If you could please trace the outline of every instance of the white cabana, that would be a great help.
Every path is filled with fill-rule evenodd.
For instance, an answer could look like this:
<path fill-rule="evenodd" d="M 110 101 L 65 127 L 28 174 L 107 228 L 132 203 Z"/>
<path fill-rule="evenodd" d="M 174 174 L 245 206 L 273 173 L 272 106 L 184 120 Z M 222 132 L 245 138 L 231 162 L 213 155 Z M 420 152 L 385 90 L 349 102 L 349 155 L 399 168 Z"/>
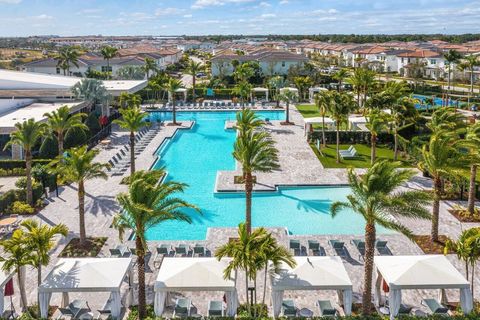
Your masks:
<path fill-rule="evenodd" d="M 293 87 L 284 87 L 279 90 L 280 94 L 285 94 L 283 93 L 290 91 L 288 92 L 292 92 L 295 93 L 298 97 L 299 91 L 297 88 Z"/>
<path fill-rule="evenodd" d="M 281 268 L 280 274 L 276 274 L 271 277 L 272 297 L 272 301 L 274 317 L 278 317 L 281 311 L 283 296 L 285 290 L 336 290 L 339 297 L 340 304 L 343 304 L 346 316 L 351 314 L 352 296 L 352 283 L 348 275 L 340 257 L 336 256 L 322 257 L 315 257 L 294 257 L 298 265 L 293 269 L 284 264 Z"/>
<path fill-rule="evenodd" d="M 4 311 L 4 290 L 6 285 L 15 274 L 12 270 L 12 272 L 7 272 L 3 271 L 3 263 L 0 263 L 0 317 L 3 315 Z"/>
<path fill-rule="evenodd" d="M 327 88 L 319 87 L 311 87 L 313 88 L 309 88 L 309 99 L 312 104 L 314 102 L 314 98 L 316 93 L 319 93 L 323 91 L 328 91 L 328 89 Z"/>
<path fill-rule="evenodd" d="M 266 97 L 266 100 L 268 103 L 269 99 L 269 89 L 267 88 L 259 87 L 255 87 L 251 89 L 251 93 L 250 94 L 252 102 L 254 99 L 254 94 L 257 93 L 265 93 Z"/>
<path fill-rule="evenodd" d="M 321 118 L 323 117 L 313 117 L 311 118 L 305 118 L 304 121 L 304 135 L 311 130 L 313 124 L 321 124 L 325 123 L 325 125 L 327 128 L 331 128 L 335 127 L 335 121 L 332 119 L 328 117 L 324 117 L 324 119 Z"/>
<path fill-rule="evenodd" d="M 348 125 L 350 130 L 355 131 L 359 130 L 362 131 L 368 131 L 368 129 L 366 127 L 367 120 L 366 117 L 360 116 L 349 116 L 348 121 Z"/>
<path fill-rule="evenodd" d="M 223 273 L 230 260 L 228 259 L 223 259 L 219 261 L 215 258 L 181 258 L 183 259 L 165 257 L 163 260 L 154 286 L 155 295 L 154 306 L 155 313 L 159 318 L 163 313 L 168 293 L 175 291 L 218 291 L 225 292 L 227 307 L 227 315 L 234 316 L 238 307 L 238 298 L 235 286 L 235 279 L 224 279 Z"/>
<path fill-rule="evenodd" d="M 132 258 L 64 258 L 59 260 L 55 266 L 39 287 L 39 294 L 41 317 L 46 318 L 52 293 L 62 293 L 62 307 L 66 307 L 69 303 L 69 292 L 111 292 L 111 313 L 113 318 L 119 318 L 122 305 L 120 291 L 122 283 L 131 269 L 132 262 Z"/>
<path fill-rule="evenodd" d="M 389 287 L 388 297 L 390 313 L 390 319 L 394 319 L 398 313 L 401 305 L 402 297 L 401 290 L 408 289 L 439 289 L 439 300 L 444 301 L 446 297 L 443 289 L 459 289 L 461 307 L 464 313 L 470 313 L 473 308 L 472 296 L 469 284 L 465 278 L 448 260 L 444 255 L 418 255 L 416 256 L 375 256 L 376 279 L 375 284 L 375 303 L 378 307 L 380 304 L 382 281 L 384 281 Z"/>
<path fill-rule="evenodd" d="M 180 88 L 175 91 L 177 93 L 182 93 L 183 95 L 183 99 L 184 103 L 187 99 L 188 89 L 184 88 Z M 172 100 L 172 96 L 171 92 L 168 92 L 168 101 L 171 102 Z"/>

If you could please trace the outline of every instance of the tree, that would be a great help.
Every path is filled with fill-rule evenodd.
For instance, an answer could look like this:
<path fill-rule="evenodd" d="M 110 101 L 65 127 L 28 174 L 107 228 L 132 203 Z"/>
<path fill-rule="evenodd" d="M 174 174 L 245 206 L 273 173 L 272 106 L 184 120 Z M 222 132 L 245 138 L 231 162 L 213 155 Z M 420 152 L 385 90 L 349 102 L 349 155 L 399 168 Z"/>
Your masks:
<path fill-rule="evenodd" d="M 172 103 L 172 112 L 173 120 L 172 124 L 175 125 L 179 125 L 176 121 L 176 105 L 175 107 L 176 95 L 177 91 L 182 87 L 182 83 L 178 80 L 173 78 L 170 78 L 166 88 L 169 93 L 171 97 Z"/>
<path fill-rule="evenodd" d="M 399 99 L 391 105 L 390 109 L 391 111 L 391 128 L 390 130 L 394 137 L 394 160 L 396 161 L 398 158 L 398 153 L 400 141 L 403 145 L 408 141 L 400 136 L 399 132 L 413 125 L 415 125 L 415 121 L 418 116 L 418 112 L 415 106 L 413 99 L 405 97 Z"/>
<path fill-rule="evenodd" d="M 149 116 L 139 108 L 140 107 L 132 106 L 128 108 L 119 109 L 119 111 L 122 116 L 122 118 L 114 120 L 114 123 L 118 124 L 122 128 L 130 131 L 130 163 L 131 175 L 133 175 L 135 171 L 135 133 L 137 132 L 146 125 L 145 119 Z"/>
<path fill-rule="evenodd" d="M 351 95 L 347 93 L 340 93 L 332 91 L 331 94 L 332 101 L 329 105 L 328 113 L 329 113 L 335 121 L 336 125 L 336 162 L 340 164 L 340 153 L 339 149 L 340 141 L 340 136 L 339 132 L 340 130 L 340 126 L 347 121 L 349 114 L 357 107 Z"/>
<path fill-rule="evenodd" d="M 446 100 L 447 98 L 447 106 L 450 93 L 451 87 L 451 86 L 452 65 L 459 62 L 461 55 L 458 51 L 452 49 L 447 52 L 443 54 L 443 56 L 447 65 L 448 80 L 447 95 Z"/>
<path fill-rule="evenodd" d="M 319 110 L 319 112 L 322 118 L 322 147 L 326 147 L 325 126 L 325 117 L 327 113 L 328 110 L 330 110 L 330 105 L 332 102 L 332 96 L 331 96 L 329 91 L 323 91 L 316 94 L 315 95 L 315 103 Z"/>
<path fill-rule="evenodd" d="M 244 82 L 248 82 L 250 78 L 254 76 L 255 72 L 255 71 L 251 65 L 252 64 L 247 63 L 243 63 L 238 65 L 235 69 L 234 73 L 234 77 L 237 82 L 237 83 Z"/>
<path fill-rule="evenodd" d="M 110 59 L 113 59 L 118 53 L 118 49 L 114 47 L 109 46 L 106 46 L 102 47 L 100 52 L 104 59 L 105 60 L 107 61 L 107 73 L 109 73 L 109 77 L 111 77 L 112 70 L 110 68 Z"/>
<path fill-rule="evenodd" d="M 95 106 L 98 103 L 107 104 L 108 108 L 108 102 L 111 98 L 111 95 L 109 94 L 102 81 L 95 79 L 83 79 L 74 85 L 71 90 L 77 99 L 85 100 L 91 105 Z M 103 114 L 107 114 L 104 111 Z"/>
<path fill-rule="evenodd" d="M 64 47 L 59 50 L 58 54 L 54 58 L 57 62 L 57 67 L 61 68 L 63 70 L 64 76 L 66 75 L 70 75 L 70 69 L 71 65 L 75 65 L 78 69 L 79 65 L 78 63 L 80 55 L 80 54 L 77 50 L 72 47 Z"/>
<path fill-rule="evenodd" d="M 382 111 L 377 109 L 373 109 L 368 113 L 366 126 L 369 130 L 371 135 L 371 166 L 376 160 L 376 142 L 378 135 L 388 129 L 389 119 L 389 115 Z"/>
<path fill-rule="evenodd" d="M 52 226 L 49 226 L 45 224 L 41 224 L 37 221 L 32 219 L 27 219 L 22 221 L 21 225 L 25 230 L 24 235 L 24 239 L 26 246 L 31 252 L 31 263 L 33 267 L 37 269 L 37 288 L 42 283 L 42 266 L 48 266 L 50 259 L 50 251 L 54 248 L 55 244 L 54 238 L 57 236 L 62 236 L 66 237 L 68 233 L 68 229 L 64 224 L 60 224 Z M 38 301 L 38 305 L 40 305 L 40 301 Z"/>
<path fill-rule="evenodd" d="M 192 76 L 192 89 L 193 101 L 195 101 L 196 95 L 196 90 L 195 92 L 196 84 L 196 76 L 199 72 L 203 70 L 203 66 L 201 62 L 197 62 L 193 60 L 189 60 L 189 62 L 185 71 L 186 71 L 186 73 Z"/>
<path fill-rule="evenodd" d="M 236 84 L 232 91 L 232 93 L 239 96 L 241 101 L 242 109 L 246 108 L 245 107 L 245 102 L 247 101 L 252 89 L 252 85 L 246 81 L 243 81 Z"/>
<path fill-rule="evenodd" d="M 356 68 L 349 78 L 346 79 L 347 83 L 351 84 L 354 88 L 357 95 L 357 102 L 360 108 L 365 107 L 365 103 L 367 99 L 369 93 L 372 88 L 376 83 L 375 78 L 376 74 L 375 71 L 360 67 L 361 68 Z"/>
<path fill-rule="evenodd" d="M 137 260 L 137 267 L 139 286 L 138 296 L 139 310 L 139 319 L 144 319 L 146 315 L 145 274 L 145 255 L 147 248 L 146 232 L 152 227 L 169 220 L 179 220 L 191 223 L 191 217 L 181 210 L 187 208 L 192 208 L 198 211 L 196 207 L 177 197 L 177 193 L 183 193 L 187 185 L 177 182 L 169 181 L 158 184 L 160 179 L 165 173 L 164 169 L 151 171 L 138 171 L 129 178 L 129 183 L 128 192 L 118 194 L 117 199 L 122 208 L 122 212 L 116 215 L 114 219 L 113 225 L 119 232 L 120 239 L 123 239 L 124 233 L 128 230 L 132 230 L 136 236 L 135 241 Z"/>
<path fill-rule="evenodd" d="M 445 131 L 456 132 L 466 127 L 465 117 L 462 113 L 456 112 L 455 108 L 442 108 L 436 110 L 432 115 L 431 119 L 426 124 L 427 128 L 431 130 L 434 134 L 438 132 Z"/>
<path fill-rule="evenodd" d="M 79 186 L 77 190 L 79 204 L 78 208 L 79 212 L 79 226 L 80 246 L 84 247 L 86 243 L 85 216 L 85 181 L 101 178 L 107 180 L 108 177 L 104 170 L 109 166 L 107 164 L 99 163 L 93 161 L 99 151 L 95 149 L 88 150 L 86 145 L 81 147 L 75 148 L 67 150 L 67 155 L 62 157 L 60 156 L 50 164 L 51 169 L 57 172 L 61 178 L 68 182 L 75 183 Z"/>
<path fill-rule="evenodd" d="M 32 174 L 31 176 L 32 162 L 32 150 L 37 143 L 39 142 L 45 131 L 45 124 L 43 123 L 37 122 L 33 119 L 29 119 L 21 123 L 16 123 L 15 126 L 16 131 L 12 132 L 10 135 L 10 139 L 5 146 L 6 149 L 10 146 L 17 145 L 23 147 L 26 164 L 26 178 L 27 182 L 26 189 L 26 200 L 29 205 L 33 205 Z"/>
<path fill-rule="evenodd" d="M 294 102 L 298 101 L 298 94 L 294 91 L 290 91 L 292 90 L 285 89 L 285 91 L 280 95 L 279 99 L 284 102 L 285 102 L 286 106 L 285 113 L 285 118 L 286 116 L 285 122 L 282 123 L 285 124 L 290 125 L 295 123 L 291 122 L 290 123 L 289 115 L 289 111 L 290 103 L 294 103 Z"/>
<path fill-rule="evenodd" d="M 139 66 L 127 66 L 129 65 L 121 67 L 117 70 L 116 74 L 116 78 L 122 80 L 141 80 L 145 79 L 145 72 L 143 67 Z"/>
<path fill-rule="evenodd" d="M 361 215 L 366 222 L 365 231 L 364 276 L 362 302 L 362 313 L 366 315 L 370 314 L 373 268 L 375 249 L 376 225 L 404 234 L 411 240 L 414 236 L 411 230 L 400 223 L 397 219 L 401 217 L 413 219 L 430 219 L 431 215 L 425 208 L 431 198 L 427 192 L 418 190 L 398 190 L 402 185 L 415 175 L 414 170 L 400 170 L 401 163 L 382 160 L 377 162 L 362 175 L 357 175 L 352 167 L 348 172 L 348 179 L 352 192 L 347 198 L 347 202 L 336 202 L 332 204 L 330 209 L 332 216 L 336 217 L 342 208 L 350 208 L 357 214 Z"/>
<path fill-rule="evenodd" d="M 470 215 L 473 216 L 475 213 L 475 193 L 476 187 L 477 169 L 480 162 L 480 123 L 477 122 L 473 125 L 468 127 L 465 139 L 471 155 L 470 172 L 469 190 L 468 199 L 468 203 L 467 208 Z"/>
<path fill-rule="evenodd" d="M 459 64 L 459 68 L 463 71 L 468 70 L 470 74 L 470 94 L 468 97 L 468 106 L 470 103 L 470 97 L 474 97 L 474 75 L 475 67 L 480 65 L 480 61 L 476 55 L 469 55 L 464 58 L 464 61 Z"/>
<path fill-rule="evenodd" d="M 342 91 L 342 89 L 341 88 L 345 80 L 349 75 L 349 71 L 347 69 L 343 68 L 339 70 L 333 75 L 333 79 L 337 80 L 338 82 L 338 91 Z"/>
<path fill-rule="evenodd" d="M 150 78 L 150 71 L 155 72 L 158 70 L 158 67 L 154 59 L 146 57 L 144 61 L 143 70 L 146 75 L 148 81 Z"/>
<path fill-rule="evenodd" d="M 285 87 L 286 86 L 286 82 L 283 77 L 284 76 L 273 76 L 275 77 L 271 77 L 268 81 L 268 86 L 275 91 L 273 96 L 274 96 L 276 100 L 276 107 L 279 108 L 280 98 L 279 100 L 280 94 L 280 89 Z"/>
<path fill-rule="evenodd" d="M 271 172 L 279 168 L 278 151 L 275 147 L 275 144 L 268 132 L 260 131 L 256 131 L 252 128 L 243 128 L 247 131 L 239 131 L 234 146 L 233 157 L 242 165 L 243 178 L 243 182 L 245 186 L 246 206 L 246 226 L 249 234 L 251 231 L 251 208 L 253 185 L 254 182 L 252 174 L 255 172 Z M 242 118 L 249 115 L 252 111 L 244 110 L 241 114 Z"/>
<path fill-rule="evenodd" d="M 298 76 L 293 79 L 293 81 L 299 91 L 299 96 L 301 99 L 305 99 L 306 92 L 308 92 L 308 88 L 310 88 L 313 84 L 313 83 L 312 79 L 308 76 Z"/>
<path fill-rule="evenodd" d="M 82 122 L 82 118 L 87 115 L 83 113 L 70 114 L 70 108 L 65 105 L 60 108 L 49 113 L 45 113 L 44 115 L 47 119 L 47 128 L 50 132 L 55 133 L 57 138 L 58 144 L 58 154 L 60 157 L 63 153 L 64 145 L 64 137 L 71 129 L 78 128 L 84 130 L 88 130 L 88 127 Z"/>
<path fill-rule="evenodd" d="M 259 128 L 263 125 L 263 121 L 255 114 L 255 112 L 249 109 L 244 110 L 236 113 L 236 121 L 235 128 L 237 131 L 237 135 L 242 135 L 252 130 Z"/>

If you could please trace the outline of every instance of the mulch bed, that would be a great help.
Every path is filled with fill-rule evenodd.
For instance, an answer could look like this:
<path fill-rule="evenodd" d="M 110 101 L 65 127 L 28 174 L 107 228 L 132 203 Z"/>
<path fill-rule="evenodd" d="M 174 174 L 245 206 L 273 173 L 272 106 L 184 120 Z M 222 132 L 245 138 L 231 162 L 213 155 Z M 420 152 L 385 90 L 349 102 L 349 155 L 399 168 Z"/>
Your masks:
<path fill-rule="evenodd" d="M 455 218 L 461 222 L 465 222 L 470 223 L 480 222 L 480 214 L 473 215 L 465 214 L 465 211 L 463 210 L 448 210 Z"/>
<path fill-rule="evenodd" d="M 430 239 L 431 239 L 430 235 L 415 235 L 414 238 L 415 243 L 418 245 L 425 254 L 444 254 L 444 250 L 446 241 L 450 238 L 444 235 L 439 235 L 439 240 L 438 242 L 434 242 L 432 243 Z M 450 251 L 447 253 L 455 253 L 451 251 Z"/>
<path fill-rule="evenodd" d="M 96 257 L 99 253 L 107 240 L 107 237 L 88 237 L 85 246 L 80 246 L 79 242 L 79 238 L 75 238 L 70 241 L 60 254 L 59 257 L 66 257 L 70 258 L 75 257 Z"/>
<path fill-rule="evenodd" d="M 180 126 L 183 124 L 180 122 L 178 122 L 175 124 L 171 122 L 166 125 L 167 126 Z"/>
<path fill-rule="evenodd" d="M 279 123 L 282 125 L 294 125 L 296 124 L 292 122 L 288 122 L 284 121 Z"/>
<path fill-rule="evenodd" d="M 353 303 L 352 306 L 352 315 L 361 315 L 362 313 L 362 303 Z M 373 315 L 377 314 L 377 311 L 374 304 L 372 303 L 370 306 L 370 311 L 371 315 Z"/>
<path fill-rule="evenodd" d="M 234 184 L 244 184 L 244 180 L 243 176 L 234 176 Z M 253 176 L 252 179 L 253 183 L 255 184 L 257 181 L 256 176 Z"/>

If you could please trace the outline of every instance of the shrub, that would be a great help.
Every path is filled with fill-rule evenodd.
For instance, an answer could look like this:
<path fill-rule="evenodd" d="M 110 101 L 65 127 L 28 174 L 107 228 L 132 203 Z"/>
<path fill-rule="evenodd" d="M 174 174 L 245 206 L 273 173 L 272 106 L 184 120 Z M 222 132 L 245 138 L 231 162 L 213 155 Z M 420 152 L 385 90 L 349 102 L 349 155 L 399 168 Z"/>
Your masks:
<path fill-rule="evenodd" d="M 51 159 L 55 158 L 58 154 L 58 142 L 56 136 L 52 135 L 48 135 L 43 141 L 40 148 L 39 153 L 39 157 L 47 159 Z"/>
<path fill-rule="evenodd" d="M 4 169 L 2 169 L 0 168 L 0 176 L 3 177 L 20 176 L 24 176 L 25 174 L 25 169 L 23 168 Z"/>
<path fill-rule="evenodd" d="M 81 145 L 86 144 L 86 143 L 88 139 L 87 134 L 84 129 L 78 128 L 74 128 L 70 130 L 69 130 L 65 137 L 64 144 L 64 149 L 68 149 L 74 147 L 80 146 Z"/>
<path fill-rule="evenodd" d="M 93 136 L 98 133 L 101 129 L 98 116 L 93 112 L 89 114 L 85 122 L 85 123 L 89 129 L 90 133 L 90 136 Z"/>
<path fill-rule="evenodd" d="M 19 189 L 26 189 L 27 179 L 26 177 L 21 177 L 15 182 L 15 186 Z"/>
<path fill-rule="evenodd" d="M 15 169 L 17 168 L 21 168 L 25 169 L 26 165 L 26 164 L 25 160 L 0 160 L 0 169 L 9 170 Z M 52 160 L 48 159 L 34 159 L 32 162 L 32 166 L 36 164 L 47 164 Z"/>
<path fill-rule="evenodd" d="M 30 215 L 34 213 L 35 211 L 33 207 L 26 203 L 21 201 L 16 201 L 5 211 L 10 214 L 25 215 Z"/>

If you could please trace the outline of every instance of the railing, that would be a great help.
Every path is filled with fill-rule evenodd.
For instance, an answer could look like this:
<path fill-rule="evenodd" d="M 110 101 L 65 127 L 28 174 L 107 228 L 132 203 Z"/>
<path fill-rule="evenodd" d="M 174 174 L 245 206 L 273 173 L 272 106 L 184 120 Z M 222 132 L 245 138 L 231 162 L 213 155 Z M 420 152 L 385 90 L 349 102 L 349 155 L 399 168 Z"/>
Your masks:
<path fill-rule="evenodd" d="M 98 133 L 87 141 L 87 146 L 89 150 L 93 148 L 102 140 L 106 138 L 111 134 L 112 130 L 112 121 L 116 119 L 120 118 L 120 114 L 118 112 L 111 114 L 108 119 L 108 124 L 101 129 Z"/>

